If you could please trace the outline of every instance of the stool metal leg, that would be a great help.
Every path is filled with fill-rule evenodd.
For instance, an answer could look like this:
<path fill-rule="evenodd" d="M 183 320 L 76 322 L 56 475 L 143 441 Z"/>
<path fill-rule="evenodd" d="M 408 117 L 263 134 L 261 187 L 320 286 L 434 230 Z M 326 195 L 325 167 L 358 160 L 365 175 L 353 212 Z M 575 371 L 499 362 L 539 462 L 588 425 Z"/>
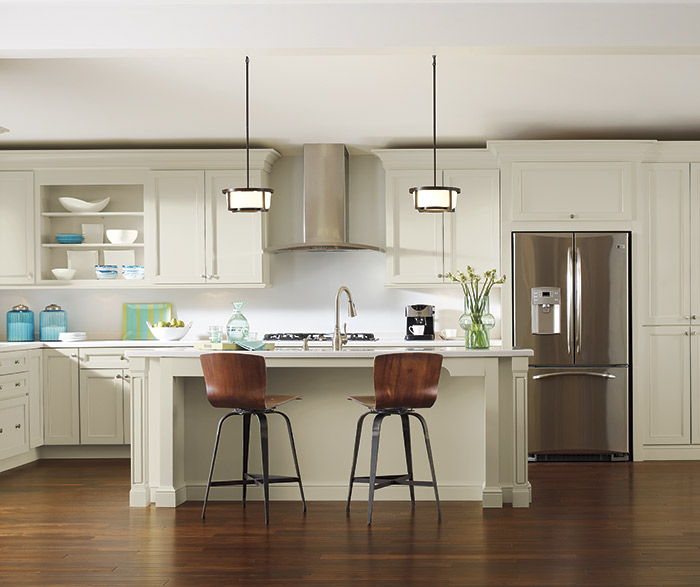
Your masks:
<path fill-rule="evenodd" d="M 242 507 L 246 508 L 247 486 L 247 479 L 249 456 L 250 432 L 250 428 L 251 414 L 246 412 L 243 416 L 243 450 L 242 473 L 241 480 L 242 478 Z"/>
<path fill-rule="evenodd" d="M 441 511 L 436 478 L 434 464 L 430 442 L 428 433 L 427 424 L 424 418 L 419 414 L 412 411 L 409 415 L 415 416 L 421 423 L 423 429 L 427 453 L 431 472 L 434 491 L 438 513 L 438 520 L 441 520 Z"/>
<path fill-rule="evenodd" d="M 214 467 L 220 438 L 220 434 L 223 422 L 230 416 L 235 414 L 234 412 L 227 414 L 220 419 L 218 424 L 215 438 L 215 442 L 212 457 L 206 490 L 205 495 L 201 517 L 203 520 L 205 517 L 205 513 L 209 494 L 211 486 Z"/>
<path fill-rule="evenodd" d="M 378 457 L 379 441 L 381 426 L 383 419 L 389 414 L 380 414 L 382 413 L 376 415 L 373 422 L 371 456 L 370 468 L 369 487 L 368 514 L 368 525 L 371 525 L 376 478 L 376 472 Z"/>
<path fill-rule="evenodd" d="M 406 462 L 409 482 L 414 480 L 413 472 L 412 457 L 410 431 L 410 422 L 407 414 L 401 414 L 402 425 Z M 409 486 L 412 509 L 415 509 L 415 492 L 414 487 L 411 483 Z"/>
<path fill-rule="evenodd" d="M 373 412 L 369 411 L 360 416 L 358 420 L 355 440 L 350 477 L 348 497 L 346 507 L 346 514 L 349 514 L 350 510 L 351 497 L 353 488 L 360 443 L 363 423 L 365 418 Z"/>
<path fill-rule="evenodd" d="M 262 413 L 256 412 L 255 414 L 259 420 L 261 445 L 262 461 L 263 493 L 264 491 L 265 523 L 269 525 L 269 461 L 268 438 L 268 428 L 267 417 Z"/>
<path fill-rule="evenodd" d="M 298 461 L 295 445 L 290 419 L 283 413 L 274 411 L 270 413 L 274 413 L 283 417 L 286 423 L 291 447 L 294 464 L 298 481 L 303 508 L 303 512 L 307 512 L 305 499 Z"/>

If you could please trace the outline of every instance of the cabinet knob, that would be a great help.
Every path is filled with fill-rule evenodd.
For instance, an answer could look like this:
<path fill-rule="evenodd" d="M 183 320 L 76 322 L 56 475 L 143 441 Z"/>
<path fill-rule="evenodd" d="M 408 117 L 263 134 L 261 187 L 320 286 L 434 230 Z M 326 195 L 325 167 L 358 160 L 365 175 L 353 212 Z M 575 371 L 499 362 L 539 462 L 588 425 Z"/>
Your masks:
<path fill-rule="evenodd" d="M 205 274 L 200 274 L 200 278 L 205 279 L 209 278 L 212 276 Z"/>
<path fill-rule="evenodd" d="M 114 377 L 117 379 L 122 379 L 122 375 L 120 374 L 118 374 Z"/>
<path fill-rule="evenodd" d="M 75 353 L 72 353 L 70 356 L 73 358 L 77 358 L 79 356 Z"/>
<path fill-rule="evenodd" d="M 574 219 L 575 218 L 575 214 L 572 213 L 569 215 L 570 219 Z"/>
<path fill-rule="evenodd" d="M 1 427 L 0 429 L 0 433 L 3 433 L 3 429 Z"/>
<path fill-rule="evenodd" d="M 445 276 L 441 273 L 440 273 L 438 274 L 437 275 L 438 278 L 442 278 Z"/>
<path fill-rule="evenodd" d="M 130 379 L 130 375 L 128 374 L 126 374 L 122 377 L 126 380 L 129 380 Z"/>
<path fill-rule="evenodd" d="M 21 361 L 18 359 L 17 358 L 14 362 L 15 365 L 19 365 Z"/>
<path fill-rule="evenodd" d="M 15 429 L 20 429 L 21 427 L 21 423 L 20 425 L 19 423 L 15 425 Z"/>
<path fill-rule="evenodd" d="M 15 382 L 15 387 L 20 387 L 21 385 L 21 383 L 19 382 Z"/>
<path fill-rule="evenodd" d="M 214 279 L 219 279 L 219 275 L 217 275 L 213 274 L 208 277 Z"/>

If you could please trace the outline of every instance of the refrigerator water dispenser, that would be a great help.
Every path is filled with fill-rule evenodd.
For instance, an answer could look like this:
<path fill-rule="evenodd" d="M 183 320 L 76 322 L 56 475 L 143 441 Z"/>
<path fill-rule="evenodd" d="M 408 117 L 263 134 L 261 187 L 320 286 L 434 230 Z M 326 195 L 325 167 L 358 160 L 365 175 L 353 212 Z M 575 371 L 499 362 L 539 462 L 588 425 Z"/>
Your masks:
<path fill-rule="evenodd" d="M 542 335 L 561 334 L 560 306 L 560 288 L 556 287 L 535 287 L 531 289 L 531 330 L 532 334 Z"/>

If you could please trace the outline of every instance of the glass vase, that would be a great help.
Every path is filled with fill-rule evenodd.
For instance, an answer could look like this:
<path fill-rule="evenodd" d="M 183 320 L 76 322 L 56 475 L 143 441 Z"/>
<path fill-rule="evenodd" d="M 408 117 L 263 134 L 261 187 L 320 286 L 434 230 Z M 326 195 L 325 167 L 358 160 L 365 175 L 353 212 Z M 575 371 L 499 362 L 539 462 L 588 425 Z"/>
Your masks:
<path fill-rule="evenodd" d="M 465 332 L 465 348 L 470 349 L 488 349 L 490 346 L 490 340 L 489 331 L 495 326 L 495 319 L 493 315 L 489 313 L 489 300 L 488 295 L 475 300 L 471 305 L 466 297 L 464 303 L 465 312 L 459 319 L 459 325 Z"/>
<path fill-rule="evenodd" d="M 232 302 L 234 310 L 226 325 L 226 333 L 228 342 L 235 342 L 243 340 L 247 338 L 249 331 L 249 322 L 241 312 L 246 303 L 245 301 L 241 302 Z"/>

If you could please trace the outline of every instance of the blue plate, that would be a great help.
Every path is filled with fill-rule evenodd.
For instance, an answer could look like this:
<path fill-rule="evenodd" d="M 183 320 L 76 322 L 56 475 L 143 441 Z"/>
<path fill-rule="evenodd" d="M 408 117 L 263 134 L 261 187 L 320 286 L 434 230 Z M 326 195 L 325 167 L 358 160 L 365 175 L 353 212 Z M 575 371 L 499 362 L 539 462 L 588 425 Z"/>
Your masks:
<path fill-rule="evenodd" d="M 84 240 L 84 236 L 81 234 L 65 233 L 67 234 L 57 234 L 55 238 L 56 242 L 60 244 L 81 244 Z"/>

